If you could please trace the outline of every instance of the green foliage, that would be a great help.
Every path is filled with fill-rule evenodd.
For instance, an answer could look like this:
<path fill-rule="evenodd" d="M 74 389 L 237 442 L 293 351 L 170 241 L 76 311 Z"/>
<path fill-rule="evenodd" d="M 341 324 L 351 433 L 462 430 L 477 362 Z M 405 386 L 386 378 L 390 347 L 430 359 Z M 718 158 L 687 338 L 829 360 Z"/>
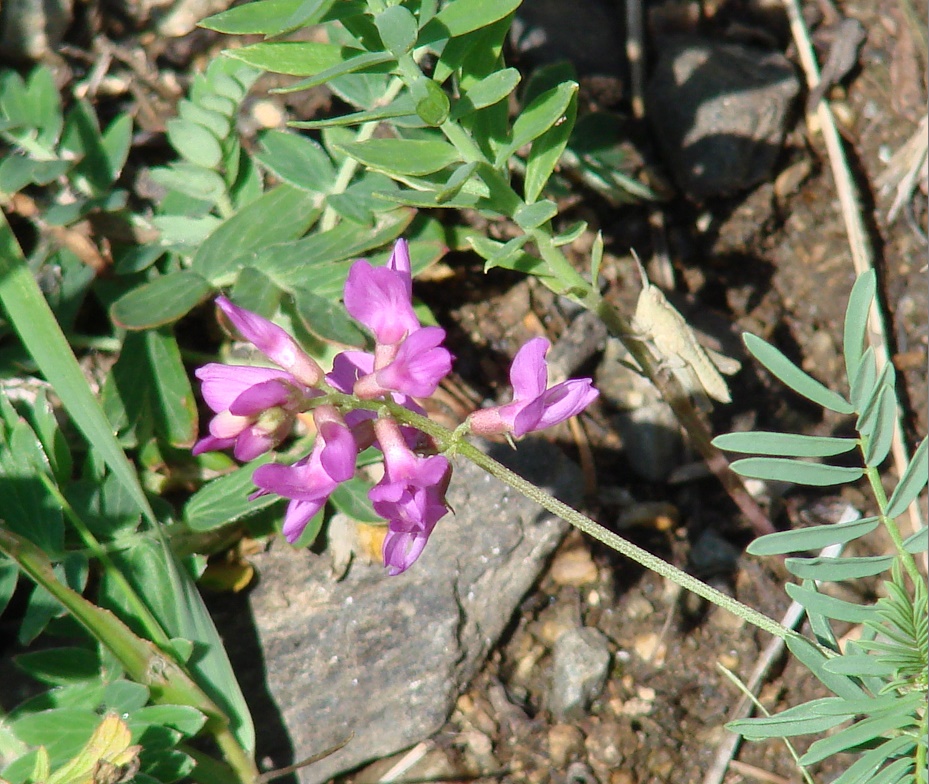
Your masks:
<path fill-rule="evenodd" d="M 718 437 L 714 442 L 719 448 L 765 455 L 735 461 L 731 467 L 744 475 L 808 485 L 839 484 L 868 476 L 881 512 L 876 517 L 771 534 L 755 540 L 747 550 L 756 555 L 788 554 L 848 545 L 883 524 L 898 548 L 894 555 L 838 557 L 824 549 L 819 556 L 786 558 L 785 567 L 804 582 L 800 585 L 787 584 L 786 592 L 806 610 L 822 650 L 794 640 L 790 650 L 837 696 L 807 703 L 774 716 L 732 722 L 729 728 L 753 739 L 816 733 L 844 724 L 848 725 L 814 742 L 798 762 L 807 766 L 843 752 L 858 752 L 861 756 L 836 780 L 840 784 L 887 782 L 925 782 L 927 756 L 925 699 L 929 682 L 929 644 L 926 582 L 915 567 L 912 553 L 927 551 L 925 528 L 903 541 L 894 521 L 927 485 L 927 442 L 922 441 L 888 502 L 877 469 L 887 456 L 896 424 L 897 406 L 892 365 L 877 370 L 873 350 L 864 348 L 867 319 L 875 291 L 874 272 L 861 276 L 853 287 L 845 319 L 845 364 L 850 380 L 850 403 L 804 373 L 775 348 L 748 334 L 744 337 L 749 350 L 774 376 L 813 402 L 843 414 L 854 415 L 858 438 L 833 438 L 771 433 L 737 433 Z M 886 574 L 892 575 L 884 584 L 884 594 L 873 606 L 841 600 L 819 590 L 822 585 Z M 832 625 L 835 620 L 862 624 L 866 633 L 861 639 L 840 649 Z M 860 455 L 860 468 L 808 462 L 802 458 L 823 458 L 850 453 L 855 447 Z"/>

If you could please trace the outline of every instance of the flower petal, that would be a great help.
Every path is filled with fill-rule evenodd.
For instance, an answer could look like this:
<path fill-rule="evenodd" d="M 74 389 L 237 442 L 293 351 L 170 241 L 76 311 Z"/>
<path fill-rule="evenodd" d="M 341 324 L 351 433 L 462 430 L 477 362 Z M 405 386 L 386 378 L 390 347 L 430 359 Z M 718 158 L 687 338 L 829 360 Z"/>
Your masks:
<path fill-rule="evenodd" d="M 543 394 L 544 410 L 536 429 L 544 429 L 558 423 L 566 420 L 582 411 L 598 397 L 599 393 L 592 385 L 591 378 L 568 380 L 552 387 Z"/>
<path fill-rule="evenodd" d="M 288 384 L 281 379 L 276 378 L 253 385 L 241 393 L 228 407 L 230 413 L 239 416 L 253 417 L 268 409 L 281 406 L 288 402 L 295 390 L 293 385 Z"/>
<path fill-rule="evenodd" d="M 367 261 L 362 259 L 355 262 L 351 268 L 345 284 L 343 301 L 346 309 L 351 316 L 371 330 L 379 343 L 388 344 L 396 343 L 406 335 L 418 330 L 420 325 L 412 307 L 410 290 L 403 274 L 386 267 L 375 268 Z"/>
<path fill-rule="evenodd" d="M 547 363 L 544 358 L 550 346 L 549 340 L 539 337 L 529 340 L 520 348 L 513 360 L 510 372 L 510 379 L 513 390 L 513 401 L 534 399 L 543 393 L 546 387 L 548 375 Z"/>
<path fill-rule="evenodd" d="M 252 343 L 271 360 L 308 386 L 316 386 L 323 377 L 323 372 L 317 363 L 305 353 L 291 336 L 282 328 L 259 315 L 237 306 L 223 296 L 216 298 L 216 303 L 243 337 Z"/>
<path fill-rule="evenodd" d="M 283 526 L 283 532 L 287 541 L 292 544 L 297 541 L 310 521 L 324 505 L 326 498 L 311 501 L 293 500 L 289 503 L 286 511 Z"/>
<path fill-rule="evenodd" d="M 452 364 L 452 356 L 448 350 L 440 346 L 445 337 L 445 331 L 438 327 L 425 327 L 409 335 L 403 342 L 393 362 L 375 373 L 377 382 L 381 387 L 404 394 L 417 397 L 427 397 L 433 394 L 441 380 L 450 372 Z"/>
<path fill-rule="evenodd" d="M 403 279 L 406 285 L 408 299 L 412 300 L 412 278 L 411 263 L 408 242 L 402 238 L 396 241 L 393 251 L 387 265 L 388 268 L 398 273 Z"/>
<path fill-rule="evenodd" d="M 197 369 L 194 374 L 201 382 L 201 392 L 206 403 L 215 412 L 228 410 L 233 402 L 250 387 L 274 379 L 291 379 L 290 374 L 278 369 L 249 366 L 226 365 L 215 363 L 210 363 Z"/>
<path fill-rule="evenodd" d="M 333 361 L 332 370 L 326 377 L 327 382 L 339 391 L 351 395 L 354 384 L 360 377 L 372 373 L 374 368 L 374 356 L 366 352 L 358 351 L 344 351 L 335 356 Z"/>
<path fill-rule="evenodd" d="M 407 570 L 419 557 L 423 551 L 428 541 L 428 534 L 420 533 L 402 532 L 389 530 L 383 542 L 382 553 L 384 562 L 390 576 L 396 576 Z"/>

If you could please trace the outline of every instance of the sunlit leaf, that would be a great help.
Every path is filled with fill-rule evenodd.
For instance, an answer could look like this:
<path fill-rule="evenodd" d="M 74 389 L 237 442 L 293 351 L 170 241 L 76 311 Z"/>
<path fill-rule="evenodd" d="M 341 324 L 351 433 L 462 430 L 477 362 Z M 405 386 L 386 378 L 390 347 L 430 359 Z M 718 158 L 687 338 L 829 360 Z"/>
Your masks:
<path fill-rule="evenodd" d="M 186 314 L 194 307 L 207 299 L 214 291 L 213 285 L 201 275 L 191 270 L 182 270 L 156 278 L 149 282 L 130 290 L 112 305 L 110 315 L 114 322 L 120 326 L 132 330 L 142 330 L 174 322 Z"/>
<path fill-rule="evenodd" d="M 297 76 L 307 76 L 320 73 L 340 63 L 350 55 L 340 46 L 336 44 L 307 41 L 285 41 L 283 42 L 264 42 L 227 50 L 227 55 L 266 71 Z"/>
<path fill-rule="evenodd" d="M 874 619 L 876 609 L 872 606 L 859 605 L 829 596 L 803 586 L 787 583 L 785 589 L 789 596 L 802 605 L 831 619 L 859 623 Z"/>
<path fill-rule="evenodd" d="M 854 438 L 843 438 L 757 431 L 722 434 L 713 439 L 713 445 L 722 450 L 762 455 L 802 457 L 824 457 L 838 455 L 855 449 L 859 442 Z"/>
<path fill-rule="evenodd" d="M 454 163 L 461 162 L 458 151 L 449 143 L 437 140 L 377 139 L 339 145 L 339 149 L 370 168 L 390 174 L 409 175 L 423 175 L 438 171 Z"/>
<path fill-rule="evenodd" d="M 422 41 L 433 42 L 448 37 L 453 38 L 483 28 L 513 12 L 520 4 L 522 0 L 458 0 L 445 5 L 442 9 L 425 27 L 422 32 Z"/>
<path fill-rule="evenodd" d="M 879 466 L 886 458 L 890 450 L 897 422 L 897 404 L 895 391 L 892 386 L 885 385 L 882 388 L 876 405 L 872 431 L 865 447 L 864 456 L 866 465 L 873 467 Z"/>
<path fill-rule="evenodd" d="M 208 483 L 194 494 L 184 506 L 184 521 L 189 528 L 195 531 L 209 531 L 234 522 L 256 513 L 278 501 L 275 495 L 265 495 L 250 501 L 247 497 L 257 489 L 252 481 L 252 475 L 257 467 L 266 463 L 271 459 L 271 455 L 264 455 L 256 460 Z"/>
<path fill-rule="evenodd" d="M 570 81 L 544 93 L 527 106 L 513 122 L 511 138 L 497 153 L 494 166 L 499 169 L 504 166 L 511 156 L 524 145 L 538 138 L 547 131 L 557 125 L 568 122 L 567 112 L 578 90 L 578 84 Z"/>
<path fill-rule="evenodd" d="M 846 580 L 853 580 L 876 575 L 884 572 L 890 568 L 896 560 L 896 556 L 875 556 L 871 557 L 829 558 L 818 557 L 812 558 L 788 558 L 785 562 L 786 568 L 797 577 L 825 582 L 826 581 L 836 582 Z"/>
<path fill-rule="evenodd" d="M 787 358 L 783 353 L 760 338 L 749 333 L 743 333 L 743 339 L 749 352 L 776 377 L 799 394 L 824 407 L 842 414 L 854 413 L 854 407 L 840 396 L 826 387 L 803 371 Z"/>
<path fill-rule="evenodd" d="M 917 448 L 897 486 L 890 498 L 887 508 L 887 515 L 892 518 L 899 516 L 918 496 L 929 480 L 929 441 L 925 437 Z"/>
<path fill-rule="evenodd" d="M 849 297 L 844 322 L 844 357 L 848 380 L 854 379 L 858 371 L 865 344 L 870 307 L 876 290 L 876 275 L 873 268 L 859 276 L 856 280 Z"/>
<path fill-rule="evenodd" d="M 865 471 L 861 468 L 847 467 L 780 458 L 759 457 L 742 459 L 733 462 L 730 467 L 741 475 L 765 480 L 782 481 L 811 486 L 828 486 L 852 482 L 861 477 Z"/>
<path fill-rule="evenodd" d="M 810 702 L 784 711 L 773 716 L 738 720 L 727 723 L 726 728 L 752 740 L 758 740 L 774 737 L 784 737 L 823 732 L 844 722 L 844 717 L 824 716 L 816 713 L 815 709 L 820 700 L 815 700 Z"/>
<path fill-rule="evenodd" d="M 814 550 L 818 550 L 833 544 L 845 544 L 869 533 L 880 525 L 879 517 L 870 517 L 843 523 L 828 524 L 773 533 L 755 539 L 747 546 L 747 552 L 754 555 L 773 555 Z"/>

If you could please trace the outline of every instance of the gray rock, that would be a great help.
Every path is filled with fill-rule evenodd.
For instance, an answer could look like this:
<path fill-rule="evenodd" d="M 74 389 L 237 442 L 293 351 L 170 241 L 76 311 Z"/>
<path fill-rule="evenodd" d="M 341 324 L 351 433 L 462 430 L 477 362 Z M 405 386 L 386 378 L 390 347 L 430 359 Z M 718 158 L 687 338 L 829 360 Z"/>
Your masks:
<path fill-rule="evenodd" d="M 585 627 L 568 630 L 556 640 L 553 650 L 553 666 L 552 683 L 547 705 L 557 720 L 564 721 L 582 718 L 591 702 L 602 692 L 609 673 L 611 656 L 607 639 L 598 629 Z"/>
<path fill-rule="evenodd" d="M 649 380 L 631 368 L 635 361 L 618 339 L 609 338 L 602 360 L 596 370 L 596 384 L 604 400 L 621 411 L 613 419 L 620 434 L 629 465 L 637 474 L 650 481 L 663 481 L 679 462 L 683 444 L 676 417 Z"/>
<path fill-rule="evenodd" d="M 682 189 L 693 199 L 730 195 L 767 179 L 780 152 L 792 105 L 801 88 L 792 64 L 779 53 L 739 44 L 689 39 L 672 41 L 664 47 L 646 92 L 649 119 L 675 178 Z"/>
<path fill-rule="evenodd" d="M 276 715 L 258 719 L 260 737 L 263 727 L 278 736 L 275 744 L 259 738 L 260 753 L 276 767 L 324 750 L 355 734 L 343 749 L 299 773 L 301 783 L 314 784 L 373 759 L 389 755 L 431 736 L 445 724 L 461 688 L 473 677 L 568 526 L 470 463 L 459 458 L 447 498 L 456 513 L 440 521 L 422 557 L 407 573 L 391 579 L 382 567 L 353 563 L 344 582 L 332 582 L 328 557 L 280 546 L 253 559 L 261 580 L 248 599 L 266 669 L 266 683 L 258 686 L 277 708 Z M 557 450 L 543 441 L 523 442 L 515 453 L 507 447 L 491 450 L 517 472 L 547 487 L 570 504 L 578 501 L 582 484 L 578 469 Z"/>

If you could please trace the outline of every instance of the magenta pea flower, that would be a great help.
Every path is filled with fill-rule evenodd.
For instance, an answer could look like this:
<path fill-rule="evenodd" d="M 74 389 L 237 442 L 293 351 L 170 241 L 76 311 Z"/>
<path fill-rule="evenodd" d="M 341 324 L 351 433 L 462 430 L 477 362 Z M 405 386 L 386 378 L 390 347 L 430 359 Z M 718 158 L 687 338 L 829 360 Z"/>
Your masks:
<path fill-rule="evenodd" d="M 286 540 L 292 543 L 299 538 L 309 521 L 324 505 L 337 486 L 354 475 L 358 446 L 351 431 L 334 406 L 322 405 L 312 411 L 317 428 L 317 436 L 311 454 L 292 465 L 268 464 L 258 467 L 253 474 L 253 482 L 261 489 L 252 498 L 271 493 L 290 499 L 285 516 L 283 530 Z"/>
<path fill-rule="evenodd" d="M 548 387 L 548 367 L 544 357 L 550 346 L 549 340 L 539 337 L 530 340 L 519 349 L 511 365 L 510 379 L 513 390 L 513 399 L 510 403 L 478 410 L 469 416 L 470 429 L 474 434 L 483 435 L 511 433 L 518 438 L 529 432 L 545 429 L 568 419 L 584 410 L 600 394 L 592 386 L 592 379 L 573 379 Z"/>
<path fill-rule="evenodd" d="M 251 312 L 235 305 L 225 297 L 221 296 L 216 299 L 216 303 L 243 337 L 250 342 L 270 360 L 288 372 L 299 381 L 310 387 L 314 387 L 323 379 L 323 371 L 313 359 L 309 357 L 291 336 L 282 328 L 257 314 Z"/>
<path fill-rule="evenodd" d="M 424 327 L 407 336 L 399 346 L 391 360 L 379 368 L 376 358 L 374 371 L 358 379 L 353 388 L 354 394 L 363 399 L 372 399 L 394 392 L 415 397 L 428 397 L 434 393 L 439 383 L 451 370 L 452 354 L 441 345 L 445 338 L 445 331 L 438 327 Z"/>
<path fill-rule="evenodd" d="M 365 259 L 354 262 L 345 283 L 343 300 L 346 309 L 352 317 L 372 331 L 378 344 L 392 345 L 421 328 L 412 306 L 412 285 L 411 268 L 407 241 L 401 239 L 397 242 L 386 267 L 374 267 Z"/>
<path fill-rule="evenodd" d="M 216 413 L 209 425 L 209 435 L 199 440 L 192 450 L 194 455 L 232 447 L 236 458 L 244 462 L 248 462 L 280 444 L 290 431 L 297 413 L 304 409 L 306 400 L 320 393 L 301 384 L 289 373 L 278 369 L 249 366 L 233 366 L 211 363 L 195 370 L 195 374 L 202 382 L 202 394 L 208 406 Z"/>
<path fill-rule="evenodd" d="M 450 464 L 443 455 L 420 456 L 411 451 L 399 426 L 391 419 L 378 419 L 374 425 L 379 444 L 384 454 L 384 478 L 368 492 L 376 513 L 388 520 L 388 529 L 383 546 L 383 560 L 391 576 L 399 574 L 409 568 L 420 556 L 436 524 L 448 511 L 445 495 L 450 477 Z"/>

